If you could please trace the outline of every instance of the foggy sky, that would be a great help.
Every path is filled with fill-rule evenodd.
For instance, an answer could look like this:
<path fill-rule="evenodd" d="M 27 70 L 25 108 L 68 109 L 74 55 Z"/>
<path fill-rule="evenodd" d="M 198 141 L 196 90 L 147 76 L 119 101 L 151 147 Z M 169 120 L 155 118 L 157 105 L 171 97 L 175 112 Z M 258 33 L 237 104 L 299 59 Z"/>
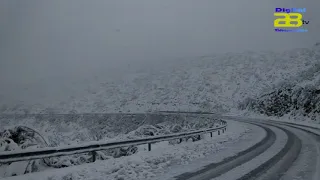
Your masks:
<path fill-rule="evenodd" d="M 105 69 L 126 64 L 146 61 L 154 62 L 182 57 L 188 57 L 205 55 L 217 52 L 239 52 L 247 50 L 280 50 L 310 46 L 319 40 L 320 21 L 319 0 L 284 0 L 280 2 L 276 0 L 262 1 L 250 0 L 116 0 L 11 0 L 0 0 L 0 81 L 5 82 L 31 82 L 40 77 L 47 78 L 54 76 L 63 78 L 69 76 L 78 76 L 82 74 L 87 74 L 96 69 Z M 310 24 L 306 28 L 310 31 L 306 33 L 274 33 L 273 28 L 273 12 L 275 7 L 307 7 L 306 20 L 310 20 Z"/>

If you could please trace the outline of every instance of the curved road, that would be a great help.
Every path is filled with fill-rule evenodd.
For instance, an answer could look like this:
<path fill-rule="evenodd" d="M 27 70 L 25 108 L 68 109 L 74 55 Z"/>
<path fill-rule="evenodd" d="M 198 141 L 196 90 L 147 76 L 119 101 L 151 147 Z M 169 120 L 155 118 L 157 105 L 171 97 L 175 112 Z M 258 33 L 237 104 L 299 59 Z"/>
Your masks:
<path fill-rule="evenodd" d="M 261 127 L 266 131 L 266 136 L 259 142 L 234 156 L 225 159 L 219 163 L 214 163 L 206 166 L 200 170 L 195 172 L 185 173 L 175 177 L 176 180 L 256 180 L 320 180 L 320 135 L 320 130 L 316 128 L 312 128 L 301 125 L 295 125 L 281 122 L 254 120 L 249 120 L 242 118 L 222 117 L 226 120 L 234 120 L 255 125 Z"/>

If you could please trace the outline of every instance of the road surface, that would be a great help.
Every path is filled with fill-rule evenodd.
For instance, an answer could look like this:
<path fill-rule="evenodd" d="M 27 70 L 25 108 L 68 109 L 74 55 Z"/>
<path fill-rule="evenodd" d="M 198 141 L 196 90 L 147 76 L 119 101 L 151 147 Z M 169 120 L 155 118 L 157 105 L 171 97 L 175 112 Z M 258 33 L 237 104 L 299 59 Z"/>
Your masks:
<path fill-rule="evenodd" d="M 320 131 L 319 129 L 279 122 L 275 122 L 256 120 L 249 120 L 245 118 L 225 117 L 225 119 L 238 121 L 251 124 L 264 129 L 266 131 L 266 135 L 261 141 L 231 157 L 226 158 L 222 162 L 210 164 L 194 172 L 184 173 L 174 177 L 173 179 L 180 180 L 254 180 L 252 179 L 260 180 L 320 180 L 320 142 Z"/>

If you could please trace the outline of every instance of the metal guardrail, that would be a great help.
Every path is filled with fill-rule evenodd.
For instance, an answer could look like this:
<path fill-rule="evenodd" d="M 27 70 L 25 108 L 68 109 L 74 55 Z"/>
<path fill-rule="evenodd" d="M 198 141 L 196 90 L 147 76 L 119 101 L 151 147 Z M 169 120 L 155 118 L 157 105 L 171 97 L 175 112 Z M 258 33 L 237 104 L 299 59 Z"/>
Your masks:
<path fill-rule="evenodd" d="M 33 150 L 27 150 L 7 152 L 0 153 L 0 163 L 8 163 L 20 161 L 26 161 L 30 160 L 48 158 L 52 157 L 65 156 L 76 154 L 86 153 L 91 152 L 93 156 L 93 162 L 96 158 L 96 151 L 98 151 L 116 148 L 126 147 L 136 145 L 148 144 L 148 150 L 151 151 L 151 144 L 159 142 L 177 139 L 181 139 L 187 137 L 209 133 L 212 138 L 212 133 L 218 131 L 218 135 L 225 132 L 227 128 L 227 122 L 223 120 L 220 120 L 221 123 L 219 127 L 211 128 L 207 129 L 188 132 L 178 133 L 160 136 L 155 136 L 153 137 L 130 140 L 110 142 L 104 142 L 100 141 L 92 142 L 81 145 L 74 146 L 56 147 L 52 147 L 44 148 Z"/>

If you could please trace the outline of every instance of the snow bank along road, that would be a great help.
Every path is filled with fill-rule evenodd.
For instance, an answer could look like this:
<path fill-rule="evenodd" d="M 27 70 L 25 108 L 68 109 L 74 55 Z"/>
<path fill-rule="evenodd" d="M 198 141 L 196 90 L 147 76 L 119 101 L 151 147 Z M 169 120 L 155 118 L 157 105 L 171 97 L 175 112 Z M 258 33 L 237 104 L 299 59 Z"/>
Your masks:
<path fill-rule="evenodd" d="M 253 179 L 262 180 L 275 180 L 279 179 L 284 180 L 320 180 L 320 130 L 316 128 L 289 123 L 273 121 L 252 119 L 237 117 L 224 117 L 225 120 L 235 120 L 240 122 L 253 124 L 262 128 L 266 131 L 266 135 L 261 141 L 232 157 L 226 158 L 221 162 L 208 165 L 202 169 L 194 172 L 185 173 L 175 177 L 174 179 L 183 180 L 249 180 Z"/>

